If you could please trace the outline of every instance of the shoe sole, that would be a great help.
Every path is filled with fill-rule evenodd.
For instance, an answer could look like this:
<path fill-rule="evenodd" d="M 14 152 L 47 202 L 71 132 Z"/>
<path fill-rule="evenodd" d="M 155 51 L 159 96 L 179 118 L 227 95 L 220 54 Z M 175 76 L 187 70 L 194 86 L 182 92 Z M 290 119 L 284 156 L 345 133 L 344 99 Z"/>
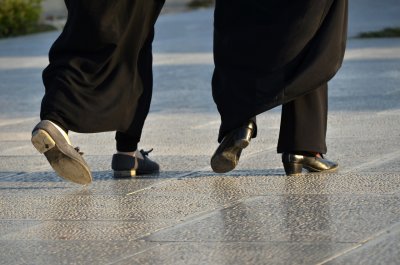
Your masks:
<path fill-rule="evenodd" d="M 122 171 L 115 171 L 114 169 L 114 178 L 128 178 L 137 176 L 136 174 L 136 170 Z"/>
<path fill-rule="evenodd" d="M 33 145 L 40 153 L 44 154 L 52 167 L 59 176 L 63 178 L 72 182 L 84 185 L 91 183 L 92 179 L 91 175 L 90 170 L 87 166 L 80 161 L 67 154 L 69 152 L 64 152 L 56 143 L 49 133 L 42 129 L 33 131 L 31 141 Z"/>
<path fill-rule="evenodd" d="M 212 156 L 211 162 L 211 166 L 214 172 L 219 173 L 226 173 L 233 170 L 237 165 L 238 163 L 237 154 L 249 145 L 250 141 L 246 139 L 240 139 L 235 142 L 233 146 L 229 148 L 220 154 L 216 154 Z"/>
<path fill-rule="evenodd" d="M 310 173 L 332 173 L 337 171 L 338 170 L 338 166 L 335 166 L 335 167 L 325 170 L 320 170 L 310 167 L 304 167 L 304 169 L 305 169 Z"/>

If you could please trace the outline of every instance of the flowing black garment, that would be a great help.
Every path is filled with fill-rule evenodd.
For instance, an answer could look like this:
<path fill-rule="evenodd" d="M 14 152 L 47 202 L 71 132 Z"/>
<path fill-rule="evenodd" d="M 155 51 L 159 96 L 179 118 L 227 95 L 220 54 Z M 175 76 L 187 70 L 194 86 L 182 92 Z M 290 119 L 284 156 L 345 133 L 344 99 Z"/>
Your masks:
<path fill-rule="evenodd" d="M 65 0 L 68 11 L 68 18 L 64 30 L 51 48 L 49 55 L 50 65 L 43 71 L 43 80 L 46 89 L 41 108 L 41 118 L 55 121 L 68 130 L 85 133 L 109 131 L 128 131 L 137 113 L 138 103 L 143 93 L 143 76 L 151 76 L 151 67 L 148 59 L 140 59 L 149 53 L 151 65 L 151 44 L 153 37 L 154 25 L 165 0 Z"/>
<path fill-rule="evenodd" d="M 219 138 L 219 142 L 227 132 L 242 125 L 243 123 L 256 115 L 308 93 L 324 84 L 334 76 L 342 64 L 345 48 L 347 33 L 347 15 L 348 5 L 347 0 L 306 0 L 302 1 L 286 0 L 216 0 L 214 28 L 214 52 L 215 68 L 212 83 L 213 98 L 217 105 L 222 121 Z"/>

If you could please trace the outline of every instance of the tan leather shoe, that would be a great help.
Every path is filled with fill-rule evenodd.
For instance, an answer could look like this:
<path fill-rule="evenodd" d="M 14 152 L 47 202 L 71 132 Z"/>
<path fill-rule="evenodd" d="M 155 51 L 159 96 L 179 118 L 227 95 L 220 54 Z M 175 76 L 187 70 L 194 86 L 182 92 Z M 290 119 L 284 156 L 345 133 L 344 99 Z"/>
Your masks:
<path fill-rule="evenodd" d="M 89 184 L 92 180 L 92 176 L 89 167 L 83 158 L 81 153 L 78 148 L 75 148 L 69 144 L 67 140 L 57 128 L 49 121 L 44 120 L 37 124 L 33 130 L 31 140 L 33 145 L 40 153 L 44 154 L 51 166 L 60 177 L 78 184 Z"/>

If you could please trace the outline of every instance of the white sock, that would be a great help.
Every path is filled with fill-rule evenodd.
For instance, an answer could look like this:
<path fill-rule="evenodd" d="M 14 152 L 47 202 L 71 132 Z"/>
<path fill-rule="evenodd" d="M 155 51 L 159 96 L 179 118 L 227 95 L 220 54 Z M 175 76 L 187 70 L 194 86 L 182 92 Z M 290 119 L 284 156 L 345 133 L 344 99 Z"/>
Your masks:
<path fill-rule="evenodd" d="M 117 154 L 129 155 L 130 156 L 136 157 L 140 159 L 144 159 L 143 156 L 138 149 L 136 151 L 132 152 L 123 152 L 117 151 Z"/>
<path fill-rule="evenodd" d="M 60 132 L 64 137 L 67 140 L 68 144 L 72 145 L 72 144 L 67 133 L 60 127 L 58 125 L 51 121 L 47 120 L 48 121 L 54 125 Z"/>

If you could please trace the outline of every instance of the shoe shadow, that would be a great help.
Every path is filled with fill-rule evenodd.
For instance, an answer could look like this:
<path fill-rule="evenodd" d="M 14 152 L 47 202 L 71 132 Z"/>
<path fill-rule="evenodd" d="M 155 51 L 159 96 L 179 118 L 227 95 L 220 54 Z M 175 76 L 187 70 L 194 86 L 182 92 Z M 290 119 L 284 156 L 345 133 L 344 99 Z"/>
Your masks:
<path fill-rule="evenodd" d="M 93 181 L 111 181 L 132 179 L 139 180 L 150 180 L 173 179 L 219 177 L 242 177 L 265 176 L 280 176 L 285 175 L 283 169 L 277 168 L 272 168 L 268 169 L 246 169 L 234 170 L 230 172 L 221 174 L 206 170 L 178 171 L 161 171 L 155 174 L 140 175 L 138 176 L 126 178 L 113 178 L 113 170 L 97 171 L 92 172 L 93 177 Z M 47 183 L 49 182 L 56 183 L 67 182 L 58 176 L 55 172 L 51 171 L 23 172 L 0 171 L 0 184 L 8 182 L 21 183 Z M 0 186 L 0 190 L 5 189 Z M 24 187 L 14 187 L 20 189 Z M 61 187 L 52 187 L 56 189 Z M 11 186 L 6 189 L 12 188 Z"/>
<path fill-rule="evenodd" d="M 242 177 L 273 176 L 281 176 L 285 175 L 285 173 L 283 169 L 277 168 L 271 168 L 267 169 L 245 169 L 235 170 L 225 173 L 217 173 L 210 171 L 199 171 L 191 172 L 187 177 L 193 178 L 208 177 Z"/>

